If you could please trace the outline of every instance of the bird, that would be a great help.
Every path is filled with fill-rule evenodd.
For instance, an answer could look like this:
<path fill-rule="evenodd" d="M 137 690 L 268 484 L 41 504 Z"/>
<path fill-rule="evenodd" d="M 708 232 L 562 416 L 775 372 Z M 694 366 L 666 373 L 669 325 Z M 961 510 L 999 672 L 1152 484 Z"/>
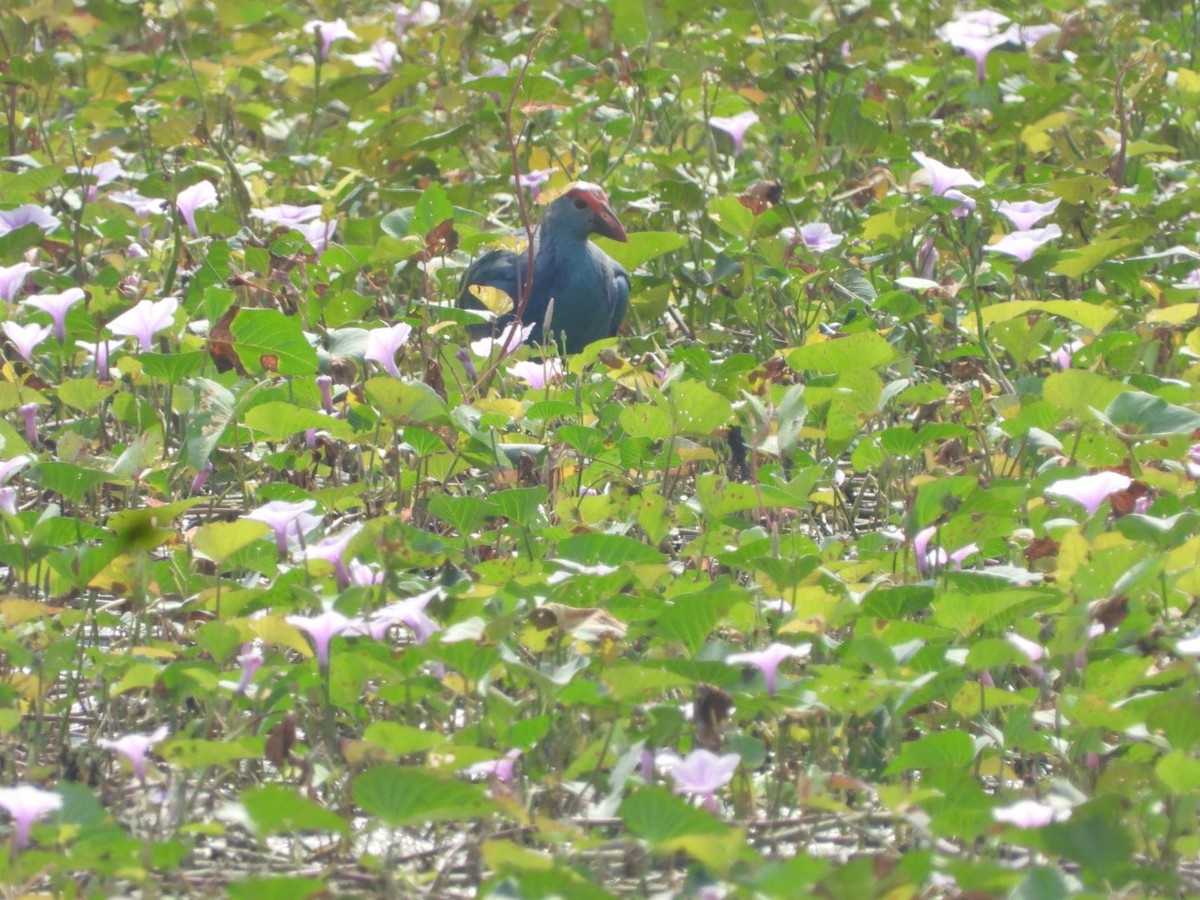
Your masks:
<path fill-rule="evenodd" d="M 588 239 L 594 233 L 622 242 L 629 240 L 602 187 L 578 180 L 548 205 L 533 235 L 533 275 L 531 291 L 521 319 L 524 325 L 533 327 L 526 342 L 540 345 L 545 339 L 543 326 L 552 300 L 553 306 L 549 328 L 551 341 L 568 354 L 578 353 L 589 343 L 616 335 L 628 308 L 631 281 L 624 267 Z M 497 334 L 515 319 L 524 287 L 528 253 L 496 248 L 479 257 L 461 278 L 458 307 L 481 310 L 485 307 L 471 290 L 472 285 L 500 289 L 512 298 L 515 309 L 484 325 L 472 326 L 470 332 L 477 337 Z"/>

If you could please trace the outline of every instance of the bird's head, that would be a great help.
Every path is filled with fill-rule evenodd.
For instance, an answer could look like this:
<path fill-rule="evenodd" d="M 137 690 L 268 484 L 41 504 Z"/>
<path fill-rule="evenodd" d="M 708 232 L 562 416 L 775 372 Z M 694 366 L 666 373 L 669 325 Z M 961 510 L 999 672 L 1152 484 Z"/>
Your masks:
<path fill-rule="evenodd" d="M 597 185 L 578 180 L 548 206 L 543 222 L 555 229 L 570 233 L 584 239 L 592 232 L 613 240 L 627 242 L 626 232 L 613 211 L 605 192 Z"/>

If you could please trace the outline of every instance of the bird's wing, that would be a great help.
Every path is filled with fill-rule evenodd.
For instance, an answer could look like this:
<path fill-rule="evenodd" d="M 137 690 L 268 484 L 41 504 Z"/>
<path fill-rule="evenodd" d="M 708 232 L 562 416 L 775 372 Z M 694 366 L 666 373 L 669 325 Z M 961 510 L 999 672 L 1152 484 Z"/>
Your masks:
<path fill-rule="evenodd" d="M 628 309 L 630 290 L 630 278 L 625 269 L 619 264 L 614 262 L 614 295 L 609 335 L 616 336 Z"/>

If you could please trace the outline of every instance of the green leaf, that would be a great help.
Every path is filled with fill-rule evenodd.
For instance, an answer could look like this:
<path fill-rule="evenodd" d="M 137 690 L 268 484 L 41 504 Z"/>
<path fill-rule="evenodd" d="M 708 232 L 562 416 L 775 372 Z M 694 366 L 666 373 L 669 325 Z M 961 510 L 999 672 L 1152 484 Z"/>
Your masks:
<path fill-rule="evenodd" d="M 446 737 L 439 732 L 400 724 L 395 722 L 384 721 L 373 723 L 366 728 L 362 739 L 381 748 L 396 757 L 405 756 L 421 753 L 446 742 Z"/>
<path fill-rule="evenodd" d="M 709 216 L 720 229 L 730 235 L 749 241 L 754 230 L 755 222 L 753 213 L 734 196 L 719 196 L 711 200 L 709 204 Z"/>
<path fill-rule="evenodd" d="M 328 883 L 323 879 L 292 877 L 281 877 L 277 878 L 251 878 L 235 880 L 224 886 L 231 900 L 305 900 L 328 894 Z"/>
<path fill-rule="evenodd" d="M 243 419 L 247 426 L 272 440 L 282 440 L 311 429 L 323 430 L 339 440 L 350 440 L 355 432 L 347 420 L 329 416 L 315 410 L 302 408 L 283 401 L 270 401 L 249 409 Z"/>
<path fill-rule="evenodd" d="M 170 384 L 178 384 L 200 372 L 209 354 L 205 351 L 164 354 L 149 352 L 143 352 L 138 355 L 138 359 L 147 375 Z"/>
<path fill-rule="evenodd" d="M 1171 404 L 1160 397 L 1138 391 L 1127 391 L 1114 398 L 1105 410 L 1104 416 L 1113 427 L 1119 429 L 1125 436 L 1134 436 L 1144 439 L 1157 439 L 1174 435 L 1189 435 L 1200 428 L 1200 415 L 1187 408 Z"/>
<path fill-rule="evenodd" d="M 63 462 L 48 461 L 38 464 L 33 471 L 43 489 L 60 494 L 67 499 L 77 503 L 82 502 L 93 489 L 113 479 L 108 473 L 86 468 Z"/>
<path fill-rule="evenodd" d="M 419 424 L 450 424 L 449 408 L 431 387 L 421 382 L 406 382 L 387 376 L 378 376 L 367 381 L 365 387 L 367 396 L 382 414 L 398 425 Z"/>
<path fill-rule="evenodd" d="M 643 437 L 656 441 L 665 439 L 671 435 L 671 422 L 665 410 L 645 402 L 623 407 L 618 419 L 620 426 L 627 435 L 634 438 Z"/>
<path fill-rule="evenodd" d="M 81 378 L 64 380 L 58 387 L 58 397 L 66 405 L 75 409 L 86 412 L 94 410 L 105 400 L 115 392 L 116 384 L 102 384 L 94 378 Z"/>
<path fill-rule="evenodd" d="M 299 317 L 289 317 L 276 309 L 243 309 L 238 312 L 230 327 L 235 340 L 234 348 L 246 369 L 255 374 L 270 372 L 282 375 L 316 375 L 318 368 L 318 358 L 315 350 L 303 334 Z"/>
<path fill-rule="evenodd" d="M 491 499 L 500 509 L 502 514 L 511 521 L 527 527 L 535 524 L 539 507 L 548 500 L 548 491 L 545 486 L 528 488 L 516 488 L 498 492 L 491 495 Z"/>
<path fill-rule="evenodd" d="M 731 830 L 728 825 L 708 813 L 689 804 L 663 787 L 654 786 L 636 791 L 623 801 L 618 812 L 628 831 L 656 846 L 683 836 L 702 834 L 725 834 Z"/>
<path fill-rule="evenodd" d="M 1051 271 L 1072 278 L 1078 278 L 1096 266 L 1125 249 L 1141 246 L 1140 242 L 1132 239 L 1112 239 L 1088 242 L 1078 249 L 1065 251 L 1059 261 Z"/>
<path fill-rule="evenodd" d="M 1069 414 L 1083 414 L 1093 408 L 1102 408 L 1108 404 L 1117 396 L 1129 388 L 1103 376 L 1086 370 L 1072 369 L 1050 374 L 1043 383 L 1043 398 Z"/>
<path fill-rule="evenodd" d="M 365 812 L 378 817 L 393 827 L 484 816 L 499 811 L 497 805 L 486 797 L 481 787 L 438 775 L 424 768 L 386 765 L 371 768 L 354 779 L 352 790 L 353 799 Z"/>
<path fill-rule="evenodd" d="M 974 761 L 975 753 L 974 741 L 964 731 L 948 730 L 927 735 L 902 745 L 900 751 L 885 770 L 885 774 L 893 774 L 915 769 L 937 769 L 941 768 L 960 769 L 969 768 Z"/>
<path fill-rule="evenodd" d="M 1043 607 L 1059 599 L 1053 592 L 1016 588 L 983 593 L 970 594 L 955 590 L 941 591 L 933 604 L 933 620 L 936 624 L 956 631 L 960 636 L 967 637 L 987 626 L 992 633 L 1002 630 L 1021 616 Z"/>
<path fill-rule="evenodd" d="M 567 538 L 558 542 L 557 555 L 562 558 L 585 565 L 602 564 L 612 566 L 661 563 L 665 559 L 660 551 L 630 537 L 614 534 L 584 534 Z"/>
<path fill-rule="evenodd" d="M 222 385 L 209 379 L 196 379 L 189 383 L 197 395 L 196 406 L 187 421 L 185 441 L 187 463 L 198 472 L 208 460 L 232 418 L 235 404 L 233 394 Z"/>
<path fill-rule="evenodd" d="M 199 555 L 220 565 L 236 553 L 271 531 L 270 526 L 263 522 L 246 519 L 239 519 L 232 522 L 214 522 L 200 526 L 192 536 L 192 546 Z"/>
<path fill-rule="evenodd" d="M 809 371 L 827 374 L 843 374 L 889 364 L 896 359 L 895 350 L 877 332 L 856 332 L 843 338 L 819 341 L 793 350 L 787 357 L 788 366 L 798 371 Z"/>
<path fill-rule="evenodd" d="M 687 245 L 689 239 L 683 234 L 675 231 L 665 232 L 642 231 L 630 233 L 626 243 L 600 238 L 595 242 L 631 273 L 648 262 L 659 257 L 677 250 Z"/>
<path fill-rule="evenodd" d="M 348 833 L 349 825 L 341 816 L 299 795 L 295 790 L 279 784 L 269 784 L 242 792 L 241 803 L 249 815 L 257 834 L 262 837 L 274 834 L 292 834 L 311 831 Z"/>
<path fill-rule="evenodd" d="M 1098 334 L 1118 315 L 1118 308 L 1103 306 L 1080 300 L 1053 300 L 1051 301 L 1011 301 L 993 304 L 984 308 L 982 312 L 985 328 L 997 323 L 1025 316 L 1034 311 L 1038 311 L 1068 319 Z M 965 330 L 973 334 L 975 325 L 973 317 L 967 317 L 963 323 Z"/>
<path fill-rule="evenodd" d="M 416 205 L 410 225 L 410 233 L 423 238 L 438 225 L 454 218 L 454 208 L 439 181 L 433 180 L 423 192 Z"/>
<path fill-rule="evenodd" d="M 718 429 L 731 423 L 734 416 L 731 401 L 699 381 L 685 380 L 672 383 L 668 395 L 676 433 L 687 434 L 710 435 Z"/>
<path fill-rule="evenodd" d="M 265 738 L 251 737 L 228 741 L 215 741 L 182 738 L 169 740 L 155 746 L 155 753 L 170 764 L 185 770 L 196 770 L 215 766 L 232 767 L 240 760 L 261 758 L 264 752 Z"/>

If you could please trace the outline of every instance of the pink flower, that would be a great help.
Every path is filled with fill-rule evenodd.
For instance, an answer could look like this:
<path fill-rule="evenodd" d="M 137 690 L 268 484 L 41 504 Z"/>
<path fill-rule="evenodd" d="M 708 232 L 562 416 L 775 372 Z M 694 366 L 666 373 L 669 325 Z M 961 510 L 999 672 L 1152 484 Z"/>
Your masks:
<path fill-rule="evenodd" d="M 21 305 L 38 309 L 50 315 L 53 322 L 54 332 L 60 341 L 65 342 L 65 321 L 66 315 L 70 308 L 85 297 L 85 292 L 79 288 L 70 288 L 60 293 L 31 295 Z"/>
<path fill-rule="evenodd" d="M 286 556 L 288 549 L 288 533 L 290 529 L 298 537 L 307 533 L 319 523 L 321 517 L 310 515 L 310 511 L 316 507 L 316 501 L 310 499 L 295 503 L 280 500 L 268 502 L 240 518 L 263 522 L 273 529 L 280 556 Z"/>
<path fill-rule="evenodd" d="M 319 668 L 323 670 L 328 669 L 330 643 L 334 637 L 350 629 L 355 624 L 353 620 L 335 611 L 331 610 L 314 617 L 290 615 L 285 618 L 288 623 L 308 633 L 313 642 Z"/>
<path fill-rule="evenodd" d="M 802 244 L 815 254 L 819 254 L 835 248 L 843 241 L 844 235 L 834 233 L 829 225 L 823 222 L 805 224 L 799 229 L 788 226 L 780 231 L 780 236 L 786 240 L 790 247 Z"/>
<path fill-rule="evenodd" d="M 261 651 L 256 648 L 251 644 L 244 644 L 237 660 L 241 666 L 241 674 L 234 694 L 242 694 L 247 690 L 254 676 L 264 663 L 264 657 Z"/>
<path fill-rule="evenodd" d="M 289 228 L 293 228 L 320 218 L 323 209 L 321 204 L 299 205 L 283 204 L 252 210 L 250 215 L 261 220 Z"/>
<path fill-rule="evenodd" d="M 395 41 L 387 39 L 379 39 L 373 43 L 370 50 L 362 53 L 352 54 L 347 57 L 352 64 L 359 68 L 368 69 L 375 69 L 383 74 L 391 73 L 395 62 L 399 55 L 399 49 Z"/>
<path fill-rule="evenodd" d="M 999 202 L 993 201 L 993 205 L 997 212 L 1009 220 L 1018 231 L 1027 231 L 1031 229 L 1040 221 L 1053 213 L 1061 202 L 1060 197 L 1045 203 L 1041 203 L 1033 201 L 1009 202 Z"/>
<path fill-rule="evenodd" d="M 1050 354 L 1052 360 L 1063 370 L 1069 369 L 1073 362 L 1073 355 L 1084 346 L 1083 342 L 1079 340 L 1072 340 L 1065 343 Z"/>
<path fill-rule="evenodd" d="M 11 515 L 16 515 L 18 511 L 17 504 L 17 494 L 15 489 L 11 487 L 0 488 L 0 511 L 7 513 Z"/>
<path fill-rule="evenodd" d="M 964 169 L 947 166 L 939 161 L 935 160 L 920 152 L 914 152 L 911 157 L 920 164 L 928 175 L 931 183 L 931 191 L 934 196 L 944 196 L 948 190 L 958 187 L 982 187 L 984 182 L 974 177 Z"/>
<path fill-rule="evenodd" d="M 1021 26 L 1014 25 L 1009 28 L 1007 33 L 1010 41 L 1023 44 L 1027 48 L 1032 48 L 1045 38 L 1061 33 L 1061 27 L 1052 23 L 1042 23 L 1044 24 Z"/>
<path fill-rule="evenodd" d="M 61 808 L 64 802 L 60 794 L 29 785 L 19 785 L 11 788 L 0 788 L 0 807 L 7 811 L 14 819 L 15 827 L 13 837 L 13 848 L 20 849 L 28 845 L 31 827 L 34 822 Z"/>
<path fill-rule="evenodd" d="M 1001 253 L 1012 256 L 1023 262 L 1028 261 L 1041 246 L 1062 236 L 1062 231 L 1058 225 L 1052 224 L 1042 228 L 1023 231 L 1018 231 L 1007 234 L 997 241 L 985 247 L 985 251 Z"/>
<path fill-rule="evenodd" d="M 960 548 L 949 554 L 939 546 L 929 550 L 929 542 L 937 531 L 936 526 L 929 526 L 915 534 L 912 543 L 915 560 L 919 575 L 926 576 L 933 570 L 953 562 L 955 569 L 960 569 L 963 561 L 972 554 L 978 553 L 979 549 L 974 542 Z"/>
<path fill-rule="evenodd" d="M 1186 656 L 1200 656 L 1200 631 L 1190 636 L 1177 641 L 1175 647 L 1177 653 Z"/>
<path fill-rule="evenodd" d="M 12 303 L 24 288 L 25 282 L 29 274 L 39 269 L 25 262 L 19 262 L 11 266 L 6 267 L 0 266 L 0 299 Z"/>
<path fill-rule="evenodd" d="M 408 27 L 413 26 L 427 26 L 436 23 L 440 17 L 440 9 L 437 3 L 426 0 L 421 0 L 410 9 L 403 4 L 396 4 L 394 10 L 397 38 L 403 38 Z"/>
<path fill-rule="evenodd" d="M 0 210 L 0 236 L 30 224 L 40 227 L 44 233 L 49 234 L 58 228 L 60 220 L 51 213 L 49 209 L 33 204 L 26 204 L 10 210 Z"/>
<path fill-rule="evenodd" d="M 94 360 L 94 371 L 97 378 L 102 381 L 107 381 L 109 377 L 109 353 L 121 348 L 125 339 L 116 340 L 101 340 L 93 342 L 81 341 L 76 341 L 75 346 L 81 349 Z"/>
<path fill-rule="evenodd" d="M 392 326 L 374 329 L 367 333 L 367 347 L 363 358 L 379 363 L 387 373 L 396 378 L 401 378 L 402 376 L 396 365 L 395 356 L 398 351 L 407 341 L 412 332 L 412 327 L 405 323 L 401 322 Z"/>
<path fill-rule="evenodd" d="M 712 127 L 729 135 L 733 142 L 735 155 L 740 154 L 744 147 L 745 134 L 751 126 L 759 122 L 759 118 L 754 111 L 745 111 L 732 117 L 711 116 L 707 123 Z"/>
<path fill-rule="evenodd" d="M 332 563 L 339 585 L 345 587 L 351 582 L 344 560 L 345 552 L 350 542 L 362 529 L 362 523 L 358 522 L 344 528 L 336 534 L 327 536 L 318 543 L 307 548 L 305 552 L 305 559 L 320 559 Z"/>
<path fill-rule="evenodd" d="M 952 210 L 952 214 L 957 218 L 964 218 L 976 209 L 977 204 L 975 199 L 955 188 L 952 188 L 945 191 L 943 195 L 945 198 L 958 201 L 959 205 Z"/>
<path fill-rule="evenodd" d="M 34 351 L 51 333 L 51 327 L 32 323 L 23 325 L 12 321 L 4 321 L 1 326 L 5 334 L 14 346 L 21 358 L 29 362 Z"/>
<path fill-rule="evenodd" d="M 993 808 L 992 813 L 994 819 L 998 822 L 1009 824 L 1021 829 L 1038 828 L 1056 822 L 1064 821 L 1070 818 L 1072 810 L 1028 799 L 1022 799 L 1008 806 Z"/>
<path fill-rule="evenodd" d="M 331 376 L 327 375 L 318 375 L 316 378 L 316 383 L 320 392 L 323 410 L 328 414 L 332 414 L 334 409 L 333 404 L 332 388 L 333 380 Z"/>
<path fill-rule="evenodd" d="M 143 218 L 155 214 L 163 213 L 167 202 L 160 198 L 153 198 L 145 197 L 135 190 L 109 193 L 108 198 L 131 208 L 136 215 Z"/>
<path fill-rule="evenodd" d="M 528 387 L 536 390 L 545 388 L 548 383 L 561 380 L 563 376 L 563 369 L 561 360 L 557 358 L 550 358 L 543 362 L 519 361 L 511 363 L 507 368 L 508 374 L 524 382 Z"/>
<path fill-rule="evenodd" d="M 1200 444 L 1192 444 L 1188 451 L 1185 462 L 1185 468 L 1189 477 L 1194 480 L 1200 479 Z M 0 484 L 4 480 L 0 478 Z"/>
<path fill-rule="evenodd" d="M 657 764 L 671 776 L 677 793 L 696 795 L 702 797 L 705 807 L 711 812 L 716 813 L 715 792 L 729 783 L 742 759 L 738 753 L 719 755 L 705 749 L 695 749 L 683 758 L 668 752 L 660 753 L 656 759 Z"/>
<path fill-rule="evenodd" d="M 384 577 L 383 571 L 353 558 L 347 567 L 350 583 L 355 586 L 366 587 L 382 584 Z"/>
<path fill-rule="evenodd" d="M 212 207 L 217 204 L 217 191 L 211 182 L 205 180 L 192 185 L 179 192 L 176 197 L 175 205 L 193 237 L 198 235 L 198 230 L 195 219 L 195 214 L 199 209 Z"/>
<path fill-rule="evenodd" d="M 19 456 L 7 461 L 0 460 L 0 485 L 6 483 L 9 478 L 30 464 L 32 458 L 25 456 Z"/>
<path fill-rule="evenodd" d="M 328 222 L 321 219 L 307 223 L 294 226 L 294 230 L 300 233 L 313 248 L 315 252 L 319 253 L 323 251 L 333 237 L 337 226 L 337 222 Z"/>
<path fill-rule="evenodd" d="M 499 347 L 503 355 L 507 355 L 515 351 L 530 336 L 535 324 L 524 326 L 516 320 L 506 325 L 497 338 L 484 338 L 470 342 L 471 352 L 476 356 L 482 358 L 489 358 Z"/>
<path fill-rule="evenodd" d="M 197 472 L 192 481 L 189 487 L 189 494 L 194 495 L 199 494 L 208 479 L 214 471 L 214 466 L 211 460 L 206 460 Z"/>
<path fill-rule="evenodd" d="M 96 200 L 99 187 L 111 183 L 126 172 L 120 163 L 114 160 L 95 163 L 86 168 L 71 166 L 66 169 L 67 173 L 78 174 L 92 182 L 88 184 L 86 192 L 87 200 L 92 203 Z"/>
<path fill-rule="evenodd" d="M 417 595 L 394 602 L 374 612 L 368 618 L 367 625 L 369 636 L 381 641 L 393 625 L 402 625 L 410 629 L 417 644 L 423 644 L 435 633 L 441 630 L 441 626 L 424 613 L 429 602 L 439 594 L 436 588 Z"/>
<path fill-rule="evenodd" d="M 811 642 L 793 646 L 776 642 L 759 651 L 739 653 L 727 656 L 725 662 L 730 665 L 739 665 L 746 664 L 756 666 L 761 672 L 769 694 L 775 694 L 777 689 L 777 670 L 780 664 L 790 658 L 806 658 L 811 652 Z"/>
<path fill-rule="evenodd" d="M 26 442 L 31 445 L 36 445 L 39 443 L 38 438 L 38 406 L 36 402 L 29 402 L 18 407 L 18 411 L 24 418 Z"/>
<path fill-rule="evenodd" d="M 136 337 L 143 352 L 153 351 L 152 339 L 155 334 L 172 326 L 179 302 L 173 297 L 169 297 L 159 301 L 142 300 L 135 306 L 110 322 L 108 328 L 115 335 L 126 335 Z"/>
<path fill-rule="evenodd" d="M 148 752 L 153 745 L 162 740 L 170 733 L 166 726 L 162 726 L 150 734 L 136 733 L 126 735 L 114 740 L 101 739 L 96 742 L 101 748 L 113 750 L 125 756 L 132 768 L 135 775 L 143 785 L 146 781 L 146 765 Z"/>
<path fill-rule="evenodd" d="M 1067 499 L 1077 503 L 1084 507 L 1089 516 L 1094 514 L 1108 497 L 1130 487 L 1134 481 L 1129 477 L 1116 472 L 1106 470 L 1094 474 L 1071 479 L 1064 479 L 1055 482 L 1046 489 L 1046 494 Z"/>
<path fill-rule="evenodd" d="M 548 181 L 555 170 L 553 169 L 541 169 L 532 171 L 519 175 L 517 180 L 519 185 L 529 190 L 531 198 L 536 198 L 538 195 L 542 186 Z"/>
<path fill-rule="evenodd" d="M 1041 645 L 1018 634 L 1014 633 L 1009 633 L 1005 635 L 1005 640 L 1014 647 L 1031 662 L 1038 662 L 1043 659 L 1046 653 L 1045 648 Z"/>
<path fill-rule="evenodd" d="M 986 69 L 986 59 L 991 50 L 1009 41 L 1009 33 L 1004 27 L 1010 22 L 1007 16 L 987 10 L 980 10 L 961 14 L 955 19 L 943 25 L 937 32 L 940 37 L 952 46 L 977 60 L 977 76 L 980 82 L 985 81 Z"/>
<path fill-rule="evenodd" d="M 522 750 L 513 748 L 502 757 L 473 764 L 461 770 L 467 775 L 473 777 L 485 777 L 492 778 L 503 784 L 512 784 L 515 774 L 515 762 L 522 754 Z"/>
<path fill-rule="evenodd" d="M 334 21 L 313 20 L 306 23 L 302 29 L 305 33 L 318 35 L 321 43 L 320 50 L 320 60 L 327 59 L 331 46 L 335 41 L 343 39 L 357 39 L 357 35 L 349 28 L 343 18 L 339 18 Z"/>

